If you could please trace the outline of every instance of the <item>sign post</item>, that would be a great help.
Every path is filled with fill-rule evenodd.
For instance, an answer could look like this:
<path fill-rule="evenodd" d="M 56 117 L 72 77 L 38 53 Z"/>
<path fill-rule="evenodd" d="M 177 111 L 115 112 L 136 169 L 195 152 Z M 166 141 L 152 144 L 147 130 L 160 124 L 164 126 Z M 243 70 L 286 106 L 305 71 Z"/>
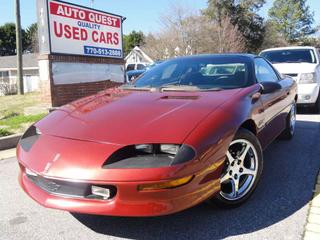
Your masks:
<path fill-rule="evenodd" d="M 115 85 L 124 82 L 124 68 L 122 30 L 123 17 L 118 15 L 57 0 L 37 0 L 38 20 L 38 27 L 40 56 L 39 60 L 40 78 L 48 76 L 52 103 L 53 106 L 57 106 L 67 103 L 80 97 L 86 96 Z M 49 73 L 45 73 L 46 67 Z"/>

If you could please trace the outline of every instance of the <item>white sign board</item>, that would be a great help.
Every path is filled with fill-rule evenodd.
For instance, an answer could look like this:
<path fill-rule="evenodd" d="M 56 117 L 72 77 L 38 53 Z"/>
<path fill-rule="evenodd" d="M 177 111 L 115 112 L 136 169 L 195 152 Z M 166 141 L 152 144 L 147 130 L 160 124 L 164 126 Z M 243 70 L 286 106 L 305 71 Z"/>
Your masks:
<path fill-rule="evenodd" d="M 123 58 L 122 39 L 122 17 L 117 15 L 111 14 L 56 0 L 48 0 L 48 8 L 51 52 L 53 53 L 79 55 L 84 55 L 102 57 Z"/>

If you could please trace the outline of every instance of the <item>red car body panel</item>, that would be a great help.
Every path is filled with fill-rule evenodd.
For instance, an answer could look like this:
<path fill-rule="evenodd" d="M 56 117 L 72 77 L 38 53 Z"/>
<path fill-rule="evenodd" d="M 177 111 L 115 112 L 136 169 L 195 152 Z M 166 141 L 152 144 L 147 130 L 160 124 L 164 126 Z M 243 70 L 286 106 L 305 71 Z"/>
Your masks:
<path fill-rule="evenodd" d="M 200 92 L 170 93 L 150 92 L 120 91 L 116 88 L 99 94 L 97 97 L 73 103 L 63 108 L 63 111 L 54 111 L 51 117 L 46 121 L 41 121 L 36 125 L 43 130 L 44 134 L 104 143 L 120 144 L 124 145 L 151 142 L 162 142 L 181 143 L 199 122 L 215 109 L 228 100 L 240 90 L 238 89 L 223 91 L 212 94 L 212 92 Z"/>
<path fill-rule="evenodd" d="M 245 88 L 212 92 L 154 92 L 121 90 L 116 88 L 76 101 L 53 112 L 35 125 L 42 133 L 29 151 L 25 151 L 19 144 L 16 150 L 21 169 L 19 177 L 19 182 L 26 193 L 43 206 L 75 212 L 121 216 L 157 216 L 177 212 L 195 205 L 220 191 L 220 177 L 228 147 L 238 129 L 242 126 L 252 128 L 264 149 L 284 129 L 287 115 L 296 96 L 296 85 L 291 79 L 281 81 L 283 91 L 272 94 L 262 95 L 255 98 L 255 94 L 260 94 L 260 84 L 255 84 Z M 149 143 L 186 144 L 194 149 L 196 154 L 193 160 L 184 163 L 166 167 L 138 169 L 103 169 L 102 167 L 111 154 L 127 145 Z M 82 199 L 51 194 L 36 186 L 26 175 L 26 168 L 40 176 L 50 179 L 93 184 L 106 184 L 116 186 L 117 190 L 115 197 L 109 200 Z M 192 180 L 185 185 L 171 189 L 139 191 L 137 186 L 147 183 L 157 183 L 182 178 L 187 176 L 193 176 Z"/>

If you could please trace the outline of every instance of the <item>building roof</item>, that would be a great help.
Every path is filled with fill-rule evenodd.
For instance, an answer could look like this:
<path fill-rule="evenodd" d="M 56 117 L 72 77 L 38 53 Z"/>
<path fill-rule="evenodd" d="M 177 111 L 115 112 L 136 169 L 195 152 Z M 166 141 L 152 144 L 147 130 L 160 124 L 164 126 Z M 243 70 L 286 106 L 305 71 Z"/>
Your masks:
<path fill-rule="evenodd" d="M 133 48 L 131 52 L 127 55 L 125 59 L 126 61 L 132 57 L 135 56 L 139 56 L 139 57 L 141 60 L 141 62 L 145 62 L 152 63 L 154 62 L 142 49 L 137 46 Z"/>
<path fill-rule="evenodd" d="M 13 56 L 1 56 L 0 59 L 0 69 L 5 69 L 9 70 L 10 69 L 16 69 L 17 67 L 17 59 L 16 55 L 11 55 Z M 29 53 L 31 54 L 24 54 L 23 57 L 23 68 L 38 68 L 37 54 L 33 53 Z"/>

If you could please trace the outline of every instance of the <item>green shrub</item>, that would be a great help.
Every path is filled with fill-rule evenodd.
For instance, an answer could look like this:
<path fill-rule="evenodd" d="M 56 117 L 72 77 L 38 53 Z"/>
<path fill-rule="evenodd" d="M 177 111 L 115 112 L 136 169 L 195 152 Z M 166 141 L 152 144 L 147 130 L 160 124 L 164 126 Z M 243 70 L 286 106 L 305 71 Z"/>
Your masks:
<path fill-rule="evenodd" d="M 0 128 L 0 137 L 8 136 L 14 134 L 8 130 L 4 128 Z"/>
<path fill-rule="evenodd" d="M 11 130 L 17 129 L 21 128 L 22 124 L 26 124 L 30 123 L 31 124 L 35 122 L 36 122 L 48 114 L 44 113 L 43 114 L 29 115 L 19 115 L 4 119 L 0 120 L 0 125 L 3 126 L 7 127 Z"/>

